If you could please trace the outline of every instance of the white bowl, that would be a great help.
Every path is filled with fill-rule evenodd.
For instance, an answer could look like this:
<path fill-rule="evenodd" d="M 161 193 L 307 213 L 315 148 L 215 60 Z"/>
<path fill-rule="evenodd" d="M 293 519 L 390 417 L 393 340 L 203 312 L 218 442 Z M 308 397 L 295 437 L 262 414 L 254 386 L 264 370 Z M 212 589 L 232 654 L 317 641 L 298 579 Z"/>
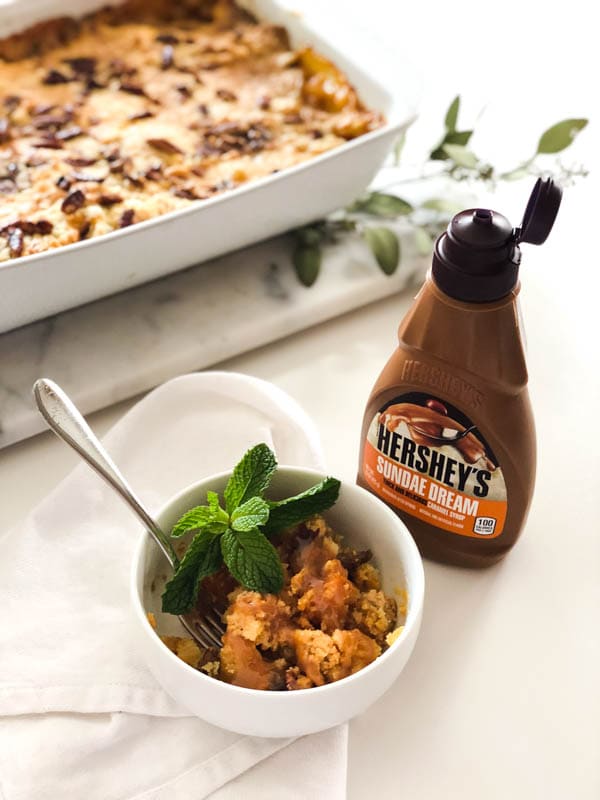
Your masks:
<path fill-rule="evenodd" d="M 373 495 L 353 484 L 343 482 L 338 502 L 325 514 L 333 528 L 343 536 L 345 542 L 359 549 L 370 548 L 374 554 L 374 562 L 381 572 L 384 592 L 393 595 L 397 588 L 406 588 L 408 595 L 408 611 L 404 629 L 396 641 L 374 662 L 349 677 L 320 687 L 286 692 L 262 691 L 237 687 L 212 678 L 184 663 L 164 645 L 148 621 L 146 612 L 154 612 L 161 634 L 186 635 L 177 618 L 160 612 L 161 596 L 170 568 L 160 550 L 145 532 L 141 538 L 134 559 L 131 590 L 133 604 L 140 631 L 139 639 L 150 669 L 163 688 L 182 706 L 195 715 L 217 726 L 243 734 L 270 737 L 300 736 L 329 728 L 362 713 L 388 689 L 402 671 L 413 649 L 421 622 L 424 588 L 424 574 L 421 558 L 414 542 L 404 523 Z M 178 518 L 192 506 L 205 503 L 208 488 L 222 493 L 230 472 L 205 479 L 183 490 L 163 507 L 156 517 L 163 530 L 169 530 Z M 315 470 L 295 467 L 278 467 L 267 495 L 273 499 L 297 493 L 320 481 L 325 476 Z"/>

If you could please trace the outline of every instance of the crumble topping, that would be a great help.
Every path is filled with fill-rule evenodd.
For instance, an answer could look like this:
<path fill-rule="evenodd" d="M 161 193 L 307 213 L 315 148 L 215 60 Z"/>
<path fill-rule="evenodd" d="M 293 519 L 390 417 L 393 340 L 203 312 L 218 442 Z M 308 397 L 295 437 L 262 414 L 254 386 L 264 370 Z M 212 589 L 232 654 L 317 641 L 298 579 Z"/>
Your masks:
<path fill-rule="evenodd" d="M 382 125 L 382 116 L 364 108 L 352 86 L 336 66 L 310 48 L 292 50 L 285 28 L 257 21 L 230 0 L 189 0 L 172 4 L 169 0 L 130 0 L 123 5 L 99 11 L 80 20 L 55 19 L 0 42 L 0 262 L 93 237 L 196 203 L 229 189 L 312 158 Z"/>
<path fill-rule="evenodd" d="M 239 686 L 265 690 L 296 690 L 320 686 L 349 676 L 372 662 L 399 637 L 406 612 L 406 591 L 399 595 L 400 603 L 382 591 L 379 571 L 371 562 L 371 551 L 358 551 L 343 545 L 322 516 L 318 516 L 277 536 L 274 541 L 284 565 L 285 583 L 279 595 L 263 594 L 241 588 L 224 569 L 204 580 L 200 591 L 198 611 L 202 614 L 202 604 L 224 608 L 223 617 L 226 627 L 221 650 L 202 651 L 190 640 L 177 637 L 162 637 L 165 644 L 183 660 L 214 677 Z"/>

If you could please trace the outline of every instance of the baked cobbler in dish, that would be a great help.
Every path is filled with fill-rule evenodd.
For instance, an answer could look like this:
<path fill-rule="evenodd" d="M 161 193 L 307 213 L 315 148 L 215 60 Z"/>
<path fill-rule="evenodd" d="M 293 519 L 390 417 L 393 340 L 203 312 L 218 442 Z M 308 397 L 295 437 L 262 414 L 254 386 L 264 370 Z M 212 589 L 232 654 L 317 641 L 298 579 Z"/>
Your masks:
<path fill-rule="evenodd" d="M 0 42 L 0 261 L 36 253 L 113 231 L 190 205 L 314 157 L 384 124 L 382 115 L 364 108 L 342 71 L 312 49 L 293 50 L 285 28 L 258 21 L 230 0 L 134 0 L 75 20 L 64 18 L 43 23 Z"/>

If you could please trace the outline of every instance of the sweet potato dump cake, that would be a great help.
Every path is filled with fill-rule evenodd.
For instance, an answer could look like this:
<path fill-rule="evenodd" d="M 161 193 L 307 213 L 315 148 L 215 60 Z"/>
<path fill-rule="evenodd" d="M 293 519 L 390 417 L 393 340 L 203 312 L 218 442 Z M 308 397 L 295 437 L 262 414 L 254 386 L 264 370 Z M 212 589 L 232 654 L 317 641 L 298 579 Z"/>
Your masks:
<path fill-rule="evenodd" d="M 224 568 L 204 580 L 200 591 L 199 604 L 224 608 L 225 633 L 221 650 L 202 650 L 190 639 L 171 636 L 162 638 L 166 645 L 186 662 L 214 677 L 245 688 L 268 690 L 288 690 L 305 689 L 330 683 L 353 674 L 376 659 L 398 636 L 398 624 L 403 622 L 406 612 L 406 598 L 393 599 L 381 590 L 379 571 L 372 565 L 370 551 L 357 551 L 343 545 L 320 515 L 278 535 L 274 540 L 284 567 L 284 587 L 280 593 L 263 595 L 241 588 Z"/>
<path fill-rule="evenodd" d="M 364 109 L 348 80 L 334 65 L 311 49 L 292 50 L 285 28 L 258 22 L 230 0 L 131 0 L 120 7 L 105 9 L 80 20 L 62 19 L 44 23 L 0 43 L 0 261 L 35 253 L 103 234 L 191 204 L 311 158 L 383 124 L 381 115 Z"/>

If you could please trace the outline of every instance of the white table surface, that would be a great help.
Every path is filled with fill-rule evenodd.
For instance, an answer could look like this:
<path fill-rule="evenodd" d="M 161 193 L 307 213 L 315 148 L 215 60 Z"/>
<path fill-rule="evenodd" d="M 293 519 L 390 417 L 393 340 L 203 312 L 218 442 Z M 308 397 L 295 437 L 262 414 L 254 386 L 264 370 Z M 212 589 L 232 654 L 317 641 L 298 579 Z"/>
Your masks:
<path fill-rule="evenodd" d="M 529 798 L 590 800 L 600 797 L 600 527 L 597 510 L 600 482 L 595 418 L 600 404 L 598 329 L 598 255 L 591 250 L 597 230 L 597 184 L 590 178 L 568 193 L 556 230 L 544 248 L 526 248 L 523 263 L 523 307 L 529 347 L 531 390 L 538 426 L 539 464 L 536 495 L 524 535 L 504 562 L 486 571 L 472 572 L 426 562 L 426 599 L 422 633 L 408 667 L 389 693 L 350 727 L 349 798 L 377 797 L 428 800 Z M 548 6 L 507 3 L 493 11 L 495 28 L 475 16 L 480 3 L 410 6 L 411 27 L 420 37 L 407 37 L 406 7 L 378 0 L 369 4 L 372 25 L 385 17 L 385 36 L 396 36 L 409 57 L 423 55 L 426 96 L 421 127 L 430 142 L 445 102 L 459 89 L 473 114 L 488 98 L 487 122 L 481 121 L 481 153 L 503 154 L 524 140 L 519 126 L 538 132 L 563 116 L 591 116 L 596 42 L 584 3 L 574 2 L 558 16 Z M 314 418 L 321 432 L 331 471 L 344 479 L 354 479 L 362 409 L 371 385 L 394 346 L 396 328 L 411 299 L 401 294 L 220 365 L 271 380 L 294 396 Z M 4 526 L 18 523 L 75 464 L 75 456 L 50 435 L 43 435 L 0 452 L 0 491 Z M 93 415 L 92 424 L 102 434 L 131 404 L 130 400 Z M 518 77 L 535 65 L 547 76 L 535 100 Z M 502 207 L 515 222 L 529 185 L 520 184 Z M 590 131 L 581 156 L 590 167 L 594 157 Z M 555 44 L 558 56 L 541 68 L 542 54 Z M 351 4 L 335 0 L 333 9 Z"/>

